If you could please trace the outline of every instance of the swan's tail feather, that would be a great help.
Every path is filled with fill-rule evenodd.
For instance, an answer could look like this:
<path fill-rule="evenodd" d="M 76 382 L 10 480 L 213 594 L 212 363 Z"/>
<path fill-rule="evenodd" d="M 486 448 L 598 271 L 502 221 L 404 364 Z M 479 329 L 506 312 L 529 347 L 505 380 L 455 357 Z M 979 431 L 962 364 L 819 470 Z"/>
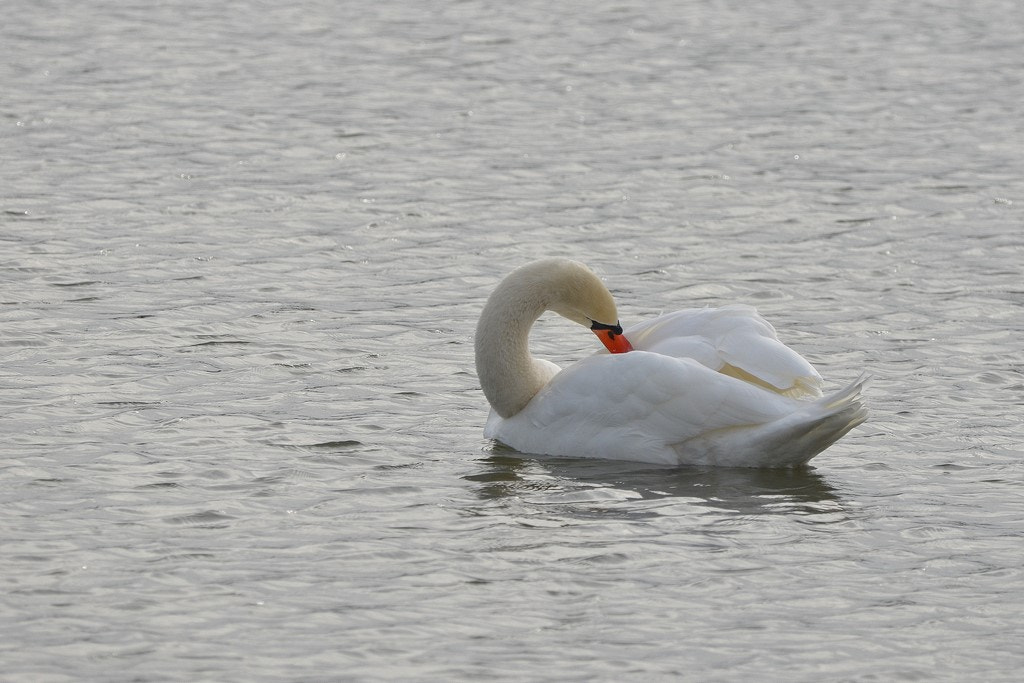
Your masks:
<path fill-rule="evenodd" d="M 740 427 L 714 433 L 676 446 L 681 461 L 704 465 L 752 467 L 794 467 L 803 465 L 867 419 L 868 411 L 862 401 L 862 391 L 869 378 L 865 374 L 846 387 L 825 397 L 805 402 L 806 406 L 779 420 L 758 426 Z M 697 458 L 693 457 L 696 452 L 702 454 Z"/>
<path fill-rule="evenodd" d="M 810 420 L 803 419 L 789 426 L 778 434 L 781 439 L 774 439 L 778 452 L 778 456 L 792 465 L 802 465 L 837 441 L 851 430 L 865 421 L 868 416 L 868 410 L 862 401 L 862 391 L 869 378 L 866 374 L 861 376 L 845 388 L 812 403 Z"/>
<path fill-rule="evenodd" d="M 861 399 L 861 394 L 864 387 L 871 378 L 866 373 L 859 376 L 856 380 L 846 387 L 834 393 L 819 400 L 818 403 L 822 403 L 827 407 L 833 407 L 855 403 L 859 404 Z"/>

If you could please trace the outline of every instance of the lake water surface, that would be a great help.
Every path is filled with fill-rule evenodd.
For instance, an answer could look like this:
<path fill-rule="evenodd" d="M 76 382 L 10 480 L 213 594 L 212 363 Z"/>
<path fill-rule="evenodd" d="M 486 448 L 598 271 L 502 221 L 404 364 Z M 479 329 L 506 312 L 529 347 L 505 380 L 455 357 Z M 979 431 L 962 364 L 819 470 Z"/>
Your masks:
<path fill-rule="evenodd" d="M 730 0 L 586 2 L 147 2 L 6 0 L 0 30 L 0 477 L 0 681 L 896 681 L 1017 681 L 1024 666 L 1024 115 L 1024 16 L 1015 0 L 750 3 Z M 488 292 L 511 268 L 544 255 L 574 256 L 599 272 L 617 298 L 624 326 L 675 308 L 753 303 L 836 389 L 867 371 L 871 419 L 799 471 L 692 470 L 524 456 L 482 438 L 487 408 L 472 366 L 472 330 Z M 595 339 L 569 322 L 546 316 L 534 330 L 534 353 L 565 365 L 595 350 Z"/>

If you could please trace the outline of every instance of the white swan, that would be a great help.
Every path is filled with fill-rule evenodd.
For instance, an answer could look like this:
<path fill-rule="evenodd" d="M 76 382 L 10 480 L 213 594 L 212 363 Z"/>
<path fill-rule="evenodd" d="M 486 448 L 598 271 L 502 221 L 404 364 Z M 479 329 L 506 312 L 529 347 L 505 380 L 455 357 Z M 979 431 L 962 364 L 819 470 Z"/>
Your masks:
<path fill-rule="evenodd" d="M 553 257 L 518 268 L 501 282 L 486 303 L 475 334 L 476 372 L 492 409 L 484 434 L 525 453 L 624 460 L 675 465 L 754 467 L 789 467 L 802 465 L 867 418 L 860 395 L 864 377 L 830 396 L 822 397 L 820 376 L 806 360 L 777 340 L 774 328 L 751 307 L 738 305 L 676 312 L 621 330 L 613 297 L 594 273 L 578 262 Z M 531 356 L 527 340 L 534 321 L 548 309 L 593 330 L 607 348 L 562 370 L 555 364 Z"/>

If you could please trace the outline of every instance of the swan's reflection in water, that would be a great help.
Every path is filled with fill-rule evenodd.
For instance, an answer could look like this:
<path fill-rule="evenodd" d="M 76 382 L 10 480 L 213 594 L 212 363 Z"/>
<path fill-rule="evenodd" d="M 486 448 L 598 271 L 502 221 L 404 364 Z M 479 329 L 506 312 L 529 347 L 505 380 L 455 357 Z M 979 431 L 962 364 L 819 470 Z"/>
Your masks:
<path fill-rule="evenodd" d="M 478 494 L 485 499 L 545 495 L 564 498 L 571 494 L 577 501 L 626 500 L 685 499 L 699 505 L 748 514 L 808 512 L 817 514 L 842 508 L 838 492 L 812 468 L 780 469 L 712 468 L 669 468 L 629 462 L 527 456 L 498 444 L 491 451 L 492 455 L 480 461 L 483 471 L 464 477 L 479 484 Z"/>

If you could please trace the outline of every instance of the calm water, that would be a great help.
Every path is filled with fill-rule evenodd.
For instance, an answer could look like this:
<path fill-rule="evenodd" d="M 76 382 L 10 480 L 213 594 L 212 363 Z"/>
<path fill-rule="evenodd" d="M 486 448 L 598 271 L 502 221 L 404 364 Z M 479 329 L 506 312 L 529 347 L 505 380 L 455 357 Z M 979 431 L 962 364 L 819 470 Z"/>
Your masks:
<path fill-rule="evenodd" d="M 6 0 L 0 30 L 0 326 L 2 407 L 0 426 L 0 681 L 633 680 L 764 681 L 1016 680 L 1024 663 L 1024 345 L 1024 50 L 1024 16 L 1015 0 L 967 2 L 482 2 L 51 2 Z M 753 303 L 835 388 L 869 371 L 872 419 L 798 472 L 667 470 L 629 464 L 525 457 L 482 439 L 486 407 L 472 367 L 471 333 L 484 298 L 500 277 L 524 261 L 552 253 L 583 259 L 607 279 L 625 325 L 677 307 Z M 552 317 L 535 330 L 535 353 L 566 364 L 595 348 L 591 335 Z"/>

